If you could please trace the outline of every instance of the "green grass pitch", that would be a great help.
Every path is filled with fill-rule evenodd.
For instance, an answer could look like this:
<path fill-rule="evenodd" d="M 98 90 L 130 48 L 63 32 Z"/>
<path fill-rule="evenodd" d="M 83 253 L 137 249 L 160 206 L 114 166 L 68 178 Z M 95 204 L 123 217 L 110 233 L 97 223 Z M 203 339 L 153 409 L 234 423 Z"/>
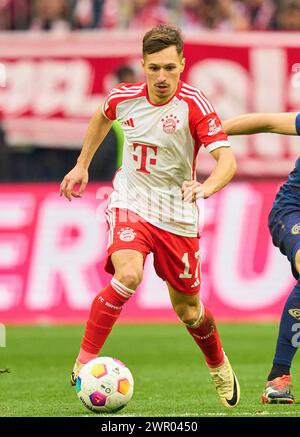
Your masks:
<path fill-rule="evenodd" d="M 222 406 L 211 381 L 202 356 L 192 338 L 181 325 L 120 325 L 115 327 L 102 352 L 103 355 L 116 357 L 125 362 L 132 371 L 135 381 L 135 390 L 133 398 L 126 408 L 116 414 L 120 416 L 174 416 L 178 417 L 197 416 L 256 416 L 263 417 L 300 415 L 300 404 L 288 405 L 260 405 L 260 398 L 271 363 L 278 327 L 274 324 L 220 324 L 219 326 L 224 348 L 231 361 L 238 376 L 241 387 L 241 401 L 237 408 L 229 410 Z M 0 348 L 0 368 L 9 367 L 12 373 L 0 373 L 0 417 L 15 416 L 95 416 L 85 408 L 75 394 L 75 389 L 69 385 L 69 377 L 83 332 L 83 326 L 36 326 L 34 327 L 7 327 L 7 348 Z M 296 369 L 293 373 L 294 395 L 296 399 L 300 399 L 300 377 Z M 297 368 L 298 356 L 293 367 Z"/>

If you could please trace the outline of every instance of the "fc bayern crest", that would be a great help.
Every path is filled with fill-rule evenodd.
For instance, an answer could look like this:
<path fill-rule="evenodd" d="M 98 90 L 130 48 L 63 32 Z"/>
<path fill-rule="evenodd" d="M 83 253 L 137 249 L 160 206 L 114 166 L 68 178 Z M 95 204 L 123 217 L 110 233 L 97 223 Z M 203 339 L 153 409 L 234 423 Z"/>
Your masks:
<path fill-rule="evenodd" d="M 163 124 L 163 131 L 168 134 L 171 134 L 175 132 L 177 125 L 180 121 L 176 115 L 170 114 L 172 115 L 167 115 L 167 116 L 161 119 L 161 121 Z"/>
<path fill-rule="evenodd" d="M 120 240 L 124 241 L 129 242 L 134 240 L 136 235 L 135 231 L 131 228 L 129 227 L 125 227 L 127 228 L 122 228 L 118 233 Z"/>

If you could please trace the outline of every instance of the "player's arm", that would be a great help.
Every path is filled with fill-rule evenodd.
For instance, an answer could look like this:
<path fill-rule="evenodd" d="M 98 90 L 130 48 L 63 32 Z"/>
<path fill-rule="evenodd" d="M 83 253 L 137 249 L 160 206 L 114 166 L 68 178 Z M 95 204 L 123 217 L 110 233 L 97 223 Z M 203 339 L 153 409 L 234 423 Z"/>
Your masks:
<path fill-rule="evenodd" d="M 220 147 L 210 152 L 211 154 L 217 162 L 215 167 L 209 177 L 202 184 L 195 180 L 189 181 L 184 181 L 182 188 L 182 196 L 185 201 L 194 201 L 200 197 L 207 198 L 214 194 L 228 184 L 235 174 L 237 166 L 235 157 L 231 147 Z"/>
<path fill-rule="evenodd" d="M 203 197 L 207 198 L 214 194 L 228 184 L 233 177 L 236 171 L 237 167 L 235 156 L 231 148 L 232 147 L 220 147 L 210 152 L 211 154 L 217 162 L 215 167 L 209 177 L 204 181 L 202 185 L 203 191 Z"/>
<path fill-rule="evenodd" d="M 269 133 L 275 133 L 289 135 L 300 135 L 300 114 L 294 113 L 249 113 L 232 118 L 221 123 L 223 128 L 223 129 L 227 135 L 240 135 L 260 133 L 264 132 Z"/>
<path fill-rule="evenodd" d="M 105 117 L 100 107 L 93 115 L 89 123 L 82 149 L 75 166 L 64 178 L 60 186 L 60 196 L 64 195 L 70 202 L 72 197 L 81 197 L 88 182 L 88 169 L 94 155 L 108 133 L 112 125 L 112 121 Z M 81 184 L 78 193 L 74 189 L 75 184 Z"/>

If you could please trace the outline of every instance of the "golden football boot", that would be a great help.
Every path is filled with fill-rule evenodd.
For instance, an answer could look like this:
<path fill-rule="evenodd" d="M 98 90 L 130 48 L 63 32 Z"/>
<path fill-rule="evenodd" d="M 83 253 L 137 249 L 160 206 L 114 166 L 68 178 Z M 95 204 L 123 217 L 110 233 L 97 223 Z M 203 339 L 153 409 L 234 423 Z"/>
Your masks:
<path fill-rule="evenodd" d="M 76 381 L 79 373 L 81 369 L 84 365 L 76 360 L 76 361 L 73 368 L 71 375 L 70 380 L 71 385 L 74 386 L 76 385 Z"/>
<path fill-rule="evenodd" d="M 238 381 L 236 376 L 232 368 L 226 355 L 224 354 L 225 358 L 224 363 L 220 366 L 216 368 L 210 368 L 209 366 L 209 371 L 221 401 L 225 407 L 229 408 L 233 408 L 238 404 L 240 397 L 240 389 Z"/>

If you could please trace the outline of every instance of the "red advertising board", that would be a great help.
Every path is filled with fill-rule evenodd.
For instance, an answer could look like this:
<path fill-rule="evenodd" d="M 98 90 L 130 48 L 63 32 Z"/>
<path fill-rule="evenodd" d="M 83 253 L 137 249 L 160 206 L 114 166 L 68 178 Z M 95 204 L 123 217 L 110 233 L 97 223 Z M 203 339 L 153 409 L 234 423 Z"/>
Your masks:
<path fill-rule="evenodd" d="M 58 322 L 67 323 L 85 321 L 93 296 L 109 281 L 111 276 L 104 272 L 107 239 L 105 221 L 103 212 L 106 206 L 106 198 L 113 188 L 102 184 L 90 183 L 83 199 L 75 199 L 71 202 L 59 197 L 57 184 L 0 185 L 0 323 Z M 202 275 L 201 298 L 212 309 L 218 320 L 263 320 L 279 317 L 282 306 L 294 282 L 288 262 L 272 244 L 267 227 L 267 216 L 279 184 L 272 182 L 242 182 L 232 184 L 200 205 L 204 226 L 200 240 Z M 150 254 L 146 264 L 142 283 L 124 309 L 121 317 L 123 321 L 177 321 L 170 304 L 166 284 L 155 275 Z"/>
<path fill-rule="evenodd" d="M 127 32 L 94 32 L 64 33 L 57 35 L 34 33 L 4 33 L 0 35 L 0 113 L 9 144 L 27 144 L 79 147 L 83 139 L 89 117 L 103 101 L 109 90 L 116 83 L 115 70 L 126 62 L 136 69 L 139 80 L 143 80 L 143 74 L 140 66 L 142 33 Z M 300 106 L 300 78 L 299 43 L 294 33 L 239 33 L 201 33 L 185 36 L 185 53 L 187 64 L 182 78 L 191 85 L 198 87 L 210 98 L 222 120 L 246 112 L 267 112 L 298 111 Z M 263 176 L 275 175 L 285 177 L 298 153 L 299 141 L 297 137 L 270 136 L 264 134 L 251 137 L 230 138 L 238 158 L 238 171 L 240 175 Z M 208 174 L 213 164 L 209 156 L 204 154 L 199 163 L 199 172 Z"/>

